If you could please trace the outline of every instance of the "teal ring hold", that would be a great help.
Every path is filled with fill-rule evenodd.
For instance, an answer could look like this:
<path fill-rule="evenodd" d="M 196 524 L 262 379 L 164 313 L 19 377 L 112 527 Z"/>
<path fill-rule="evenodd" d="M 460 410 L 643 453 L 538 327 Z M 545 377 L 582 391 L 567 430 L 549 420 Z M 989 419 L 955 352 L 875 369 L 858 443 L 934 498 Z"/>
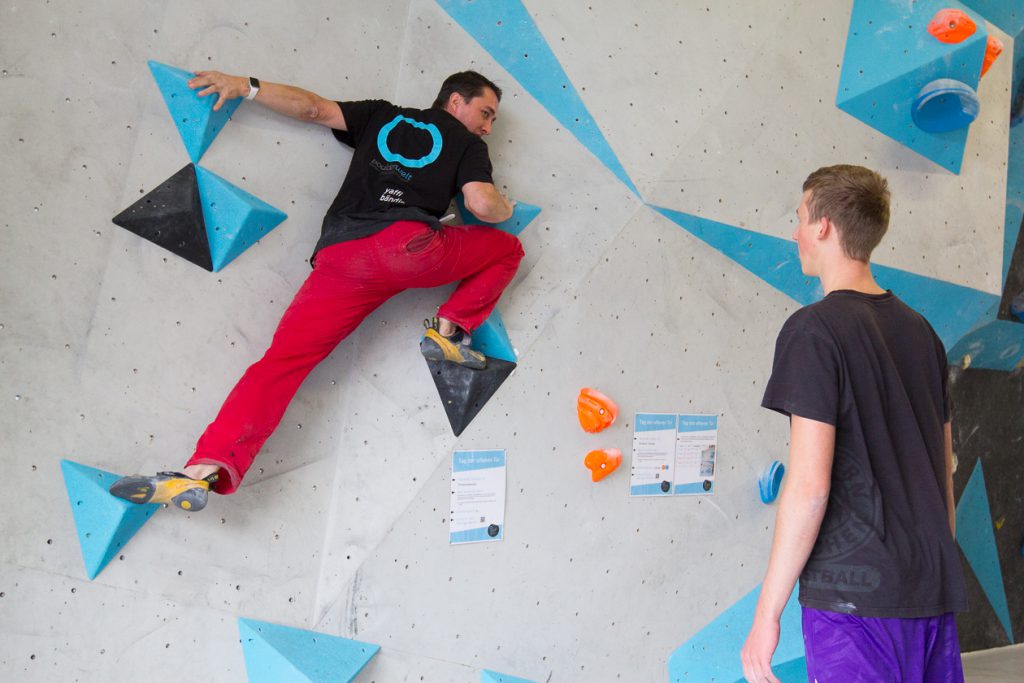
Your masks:
<path fill-rule="evenodd" d="M 976 91 L 966 83 L 953 79 L 937 79 L 925 85 L 914 100 L 912 110 L 912 119 L 921 130 L 931 133 L 941 133 L 961 129 L 970 125 L 978 116 L 980 105 Z"/>
<path fill-rule="evenodd" d="M 785 466 L 780 462 L 776 460 L 762 473 L 759 479 L 759 490 L 761 499 L 764 504 L 769 504 L 776 500 L 780 490 L 782 481 L 785 471 Z"/>
<path fill-rule="evenodd" d="M 398 163 L 408 168 L 422 168 L 436 161 L 442 150 L 443 141 L 439 129 L 433 124 L 425 124 L 398 114 L 394 119 L 382 127 L 378 133 L 377 142 L 378 149 L 385 161 Z M 432 140 L 432 148 L 428 154 L 417 159 L 410 159 L 392 152 L 388 146 L 387 139 L 390 133 L 402 122 L 407 123 L 413 127 L 427 131 L 430 135 Z"/>

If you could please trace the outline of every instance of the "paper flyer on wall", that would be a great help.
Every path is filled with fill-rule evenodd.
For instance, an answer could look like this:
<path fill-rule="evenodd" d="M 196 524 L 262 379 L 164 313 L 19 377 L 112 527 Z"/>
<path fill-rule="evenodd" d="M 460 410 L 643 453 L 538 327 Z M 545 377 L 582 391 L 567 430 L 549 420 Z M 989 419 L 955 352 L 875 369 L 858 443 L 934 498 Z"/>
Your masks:
<path fill-rule="evenodd" d="M 504 450 L 480 450 L 476 451 L 454 451 L 452 462 L 450 521 L 450 544 L 457 544 L 503 540 L 506 487 L 506 459 Z"/>
<path fill-rule="evenodd" d="M 676 439 L 673 494 L 681 495 L 697 495 L 713 493 L 714 486 L 717 443 L 717 415 L 679 415 Z"/>
<path fill-rule="evenodd" d="M 635 418 L 630 490 L 630 496 L 704 495 L 713 494 L 717 445 L 717 415 L 696 415 L 649 413 L 636 413 Z"/>
<path fill-rule="evenodd" d="M 633 453 L 631 469 L 630 496 L 657 496 L 670 494 L 675 460 L 677 414 L 636 413 L 634 423 Z"/>

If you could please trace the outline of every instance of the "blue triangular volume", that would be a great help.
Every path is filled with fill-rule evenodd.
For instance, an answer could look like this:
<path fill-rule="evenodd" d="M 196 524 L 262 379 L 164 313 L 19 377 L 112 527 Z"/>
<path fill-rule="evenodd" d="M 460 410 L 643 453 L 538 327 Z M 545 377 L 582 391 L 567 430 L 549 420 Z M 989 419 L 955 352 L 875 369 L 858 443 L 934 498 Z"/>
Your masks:
<path fill-rule="evenodd" d="M 997 300 L 969 331 L 951 348 L 947 345 L 949 360 L 955 364 L 961 363 L 965 356 L 970 355 L 970 367 L 975 368 L 1004 371 L 1013 371 L 1024 359 L 1024 324 L 995 319 L 999 303 L 997 297 L 992 297 Z"/>
<path fill-rule="evenodd" d="M 514 206 L 512 217 L 500 223 L 492 224 L 480 221 L 466 209 L 464 197 L 461 193 L 456 196 L 456 203 L 460 213 L 461 219 L 464 224 L 479 224 L 491 226 L 517 236 L 542 212 L 540 207 L 518 201 Z"/>
<path fill-rule="evenodd" d="M 744 680 L 740 658 L 740 651 L 753 621 L 755 609 L 760 590 L 760 585 L 730 607 L 671 654 L 668 666 L 670 683 L 731 683 Z M 797 592 L 795 589 L 784 609 L 780 621 L 780 640 L 773 659 L 773 671 L 783 683 L 802 683 L 808 680 L 802 636 L 801 611 L 797 599 Z"/>
<path fill-rule="evenodd" d="M 797 250 L 792 241 L 770 236 L 687 214 L 654 206 L 654 209 L 802 305 L 814 303 L 822 298 L 821 282 L 802 273 Z M 998 305 L 999 297 L 974 289 L 884 266 L 872 265 L 873 272 L 880 286 L 890 289 L 906 303 L 927 318 L 947 348 L 951 349 L 983 316 L 988 315 L 994 320 L 994 306 Z"/>
<path fill-rule="evenodd" d="M 239 618 L 238 623 L 249 683 L 279 683 L 287 681 L 351 683 L 381 647 L 377 645 L 311 631 L 243 618 Z"/>
<path fill-rule="evenodd" d="M 497 358 L 514 363 L 519 362 L 502 320 L 496 308 L 478 329 L 473 331 L 471 340 L 473 348 L 488 357 Z"/>
<path fill-rule="evenodd" d="M 1008 607 L 994 534 L 981 460 L 979 458 L 956 507 L 956 539 L 1005 631 L 1010 643 L 1014 642 Z"/>
<path fill-rule="evenodd" d="M 279 210 L 198 165 L 196 171 L 201 200 L 201 204 L 212 258 L 213 270 L 217 272 L 288 217 Z"/>
<path fill-rule="evenodd" d="M 219 111 L 213 111 L 213 107 L 217 100 L 216 94 L 200 98 L 195 91 L 188 87 L 187 82 L 196 75 L 181 69 L 150 60 L 148 65 L 156 81 L 189 156 L 193 162 L 197 163 L 242 101 L 239 97 L 226 101 Z"/>
<path fill-rule="evenodd" d="M 901 0 L 855 0 L 848 34 L 836 103 L 839 108 L 925 157 L 955 173 L 960 170 L 968 132 L 967 128 L 938 133 L 927 133 L 914 124 L 912 113 L 915 98 L 927 84 L 938 79 L 954 79 L 973 89 L 977 88 L 986 47 L 987 33 L 983 19 L 952 0 L 921 0 L 912 4 Z M 979 27 L 975 34 L 960 43 L 943 43 L 927 32 L 927 25 L 936 12 L 947 7 L 962 9 L 974 18 Z"/>
<path fill-rule="evenodd" d="M 483 670 L 481 673 L 481 683 L 537 683 L 531 680 L 517 677 L 488 670 Z"/>
<path fill-rule="evenodd" d="M 87 575 L 90 580 L 96 576 L 161 506 L 157 504 L 135 504 L 116 498 L 109 493 L 109 488 L 121 476 L 67 460 L 62 458 L 61 466 L 78 536 Z"/>
<path fill-rule="evenodd" d="M 457 22 L 546 109 L 635 194 L 640 194 L 588 111 L 558 60 L 520 0 L 489 0 L 485 2 L 474 2 L 470 0 L 437 0 L 438 4 Z"/>

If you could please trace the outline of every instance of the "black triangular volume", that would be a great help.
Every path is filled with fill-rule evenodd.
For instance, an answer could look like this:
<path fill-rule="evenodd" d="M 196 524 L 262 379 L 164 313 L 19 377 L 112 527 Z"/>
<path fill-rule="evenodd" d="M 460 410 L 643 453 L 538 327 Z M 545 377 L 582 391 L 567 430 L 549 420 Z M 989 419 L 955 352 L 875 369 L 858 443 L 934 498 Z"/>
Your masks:
<path fill-rule="evenodd" d="M 203 216 L 200 195 L 194 166 L 190 163 L 112 219 L 114 223 L 146 239 L 207 270 L 212 271 L 212 259 Z"/>
<path fill-rule="evenodd" d="M 426 360 L 427 364 L 432 376 L 455 436 L 460 435 L 516 367 L 515 363 L 488 357 L 486 369 L 480 370 L 471 369 L 449 362 Z"/>

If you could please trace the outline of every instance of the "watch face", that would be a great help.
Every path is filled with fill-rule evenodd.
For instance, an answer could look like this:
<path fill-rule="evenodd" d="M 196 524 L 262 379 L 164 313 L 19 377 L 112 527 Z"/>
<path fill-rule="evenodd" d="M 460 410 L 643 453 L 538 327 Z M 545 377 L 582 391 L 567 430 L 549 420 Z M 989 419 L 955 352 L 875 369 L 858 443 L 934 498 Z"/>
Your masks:
<path fill-rule="evenodd" d="M 261 86 L 258 79 L 250 76 L 249 79 L 250 86 L 257 89 Z"/>

